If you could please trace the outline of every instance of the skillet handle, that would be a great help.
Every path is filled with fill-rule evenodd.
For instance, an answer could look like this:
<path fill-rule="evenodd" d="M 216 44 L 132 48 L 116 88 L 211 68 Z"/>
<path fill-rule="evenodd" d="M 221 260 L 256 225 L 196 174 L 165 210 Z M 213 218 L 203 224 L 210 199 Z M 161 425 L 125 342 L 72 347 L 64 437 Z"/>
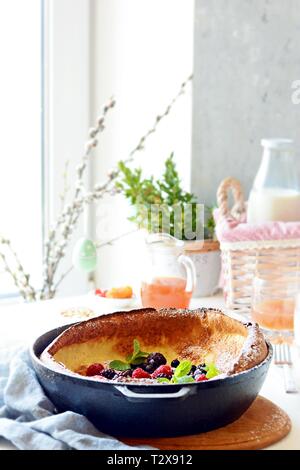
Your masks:
<path fill-rule="evenodd" d="M 172 393 L 136 393 L 131 390 L 126 386 L 119 386 L 115 385 L 114 387 L 123 395 L 130 401 L 144 401 L 150 399 L 174 399 L 183 398 L 187 396 L 190 392 L 190 388 L 185 387 L 176 392 Z"/>

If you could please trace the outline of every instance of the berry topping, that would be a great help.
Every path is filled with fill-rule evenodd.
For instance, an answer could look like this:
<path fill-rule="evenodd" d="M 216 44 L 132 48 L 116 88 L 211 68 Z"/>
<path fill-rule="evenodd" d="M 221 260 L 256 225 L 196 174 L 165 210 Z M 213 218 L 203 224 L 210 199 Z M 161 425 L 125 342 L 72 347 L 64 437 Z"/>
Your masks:
<path fill-rule="evenodd" d="M 208 380 L 205 374 L 198 374 L 197 376 L 196 374 L 195 381 L 198 382 L 206 381 Z"/>
<path fill-rule="evenodd" d="M 170 376 L 166 374 L 160 373 L 162 374 L 158 374 L 156 378 L 156 379 L 163 378 L 170 379 Z"/>
<path fill-rule="evenodd" d="M 108 379 L 111 380 L 115 377 L 116 373 L 117 372 L 113 369 L 104 369 L 99 375 Z"/>
<path fill-rule="evenodd" d="M 145 362 L 144 364 L 145 358 L 141 357 L 137 357 L 134 361 L 135 362 L 130 364 L 132 369 L 140 368 L 144 368 L 142 369 L 146 370 L 145 367 Z"/>
<path fill-rule="evenodd" d="M 128 369 L 123 371 L 118 371 L 118 377 L 131 377 L 133 372 L 132 369 Z"/>
<path fill-rule="evenodd" d="M 206 376 L 207 371 L 207 367 L 205 363 L 201 363 L 203 364 L 199 364 L 194 372 L 194 374 L 205 374 Z"/>
<path fill-rule="evenodd" d="M 136 368 L 132 373 L 132 378 L 142 379 L 145 378 L 151 378 L 151 375 L 142 369 L 140 368 Z"/>
<path fill-rule="evenodd" d="M 94 363 L 89 366 L 86 371 L 86 376 L 91 376 L 100 375 L 104 369 L 103 365 L 99 363 Z"/>
<path fill-rule="evenodd" d="M 156 368 L 153 365 L 145 363 L 146 364 L 144 364 L 141 366 L 144 370 L 150 374 L 152 374 Z"/>
<path fill-rule="evenodd" d="M 162 354 L 158 352 L 150 353 L 146 360 L 144 367 L 145 370 L 150 373 L 153 373 L 159 366 L 164 365 L 168 362 L 167 361 L 163 354 Z"/>
<path fill-rule="evenodd" d="M 172 368 L 168 365 L 161 365 L 153 372 L 152 377 L 152 378 L 156 378 L 159 376 L 157 375 L 163 374 L 167 376 L 167 378 L 171 378 L 173 373 L 173 372 Z"/>
<path fill-rule="evenodd" d="M 184 384 L 206 381 L 218 376 L 220 372 L 214 364 L 208 362 L 194 365 L 191 360 L 185 359 L 180 360 L 176 358 L 172 360 L 171 365 L 167 364 L 167 359 L 161 352 L 146 352 L 141 350 L 139 340 L 135 338 L 133 341 L 133 352 L 125 357 L 124 361 L 118 359 L 112 361 L 107 364 L 105 369 L 101 364 L 93 364 L 88 367 L 80 368 L 77 371 L 83 375 L 101 376 L 108 379 L 117 381 L 123 379 L 123 381 L 128 382 L 132 379 L 152 379 L 152 382 L 156 381 L 161 383 Z"/>
<path fill-rule="evenodd" d="M 171 367 L 176 368 L 180 363 L 181 362 L 177 359 L 174 359 L 171 363 Z"/>

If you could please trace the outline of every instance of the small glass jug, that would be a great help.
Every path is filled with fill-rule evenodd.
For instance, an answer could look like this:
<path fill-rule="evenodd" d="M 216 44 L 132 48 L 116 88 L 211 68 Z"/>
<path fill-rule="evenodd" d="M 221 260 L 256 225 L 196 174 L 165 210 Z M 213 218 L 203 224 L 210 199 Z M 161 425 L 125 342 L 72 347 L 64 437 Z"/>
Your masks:
<path fill-rule="evenodd" d="M 261 223 L 271 221 L 280 221 L 287 222 L 300 220 L 300 186 L 297 174 L 297 164 L 294 153 L 294 144 L 292 140 L 288 139 L 263 139 L 261 143 L 264 148 L 261 164 L 255 179 L 249 198 L 247 220 L 250 223 Z"/>
<path fill-rule="evenodd" d="M 195 266 L 191 259 L 183 254 L 184 248 L 184 242 L 176 239 L 168 234 L 161 233 L 159 234 L 152 234 L 147 237 L 146 242 L 148 254 L 148 266 L 146 267 L 144 277 L 142 281 L 141 292 L 142 303 L 144 307 L 165 308 L 163 307 L 184 308 L 188 308 L 190 303 L 196 280 Z"/>

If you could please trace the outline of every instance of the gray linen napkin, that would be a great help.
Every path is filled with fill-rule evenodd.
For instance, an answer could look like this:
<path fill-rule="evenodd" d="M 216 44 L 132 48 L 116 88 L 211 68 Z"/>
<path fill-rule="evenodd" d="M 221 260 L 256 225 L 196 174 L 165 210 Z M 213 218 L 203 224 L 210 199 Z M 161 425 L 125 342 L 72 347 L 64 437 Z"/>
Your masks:
<path fill-rule="evenodd" d="M 11 442 L 20 449 L 25 450 L 123 450 L 152 449 L 148 446 L 132 447 L 126 445 L 114 438 L 100 432 L 82 415 L 69 411 L 62 413 L 57 413 L 53 404 L 46 396 L 38 381 L 31 364 L 28 351 L 24 349 L 12 351 L 0 350 L 0 435 Z"/>

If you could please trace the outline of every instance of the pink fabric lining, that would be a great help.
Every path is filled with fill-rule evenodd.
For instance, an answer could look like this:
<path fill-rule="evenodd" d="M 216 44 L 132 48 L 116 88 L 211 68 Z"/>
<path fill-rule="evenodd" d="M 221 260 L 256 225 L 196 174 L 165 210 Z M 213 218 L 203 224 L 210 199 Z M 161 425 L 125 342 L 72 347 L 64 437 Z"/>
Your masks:
<path fill-rule="evenodd" d="M 268 222 L 261 224 L 250 224 L 246 223 L 246 216 L 243 216 L 240 221 L 238 221 L 232 217 L 225 219 L 219 215 L 219 209 L 214 209 L 214 216 L 216 223 L 216 233 L 217 237 L 220 242 L 237 242 L 248 241 L 273 240 L 296 239 L 300 239 L 300 222 Z"/>

